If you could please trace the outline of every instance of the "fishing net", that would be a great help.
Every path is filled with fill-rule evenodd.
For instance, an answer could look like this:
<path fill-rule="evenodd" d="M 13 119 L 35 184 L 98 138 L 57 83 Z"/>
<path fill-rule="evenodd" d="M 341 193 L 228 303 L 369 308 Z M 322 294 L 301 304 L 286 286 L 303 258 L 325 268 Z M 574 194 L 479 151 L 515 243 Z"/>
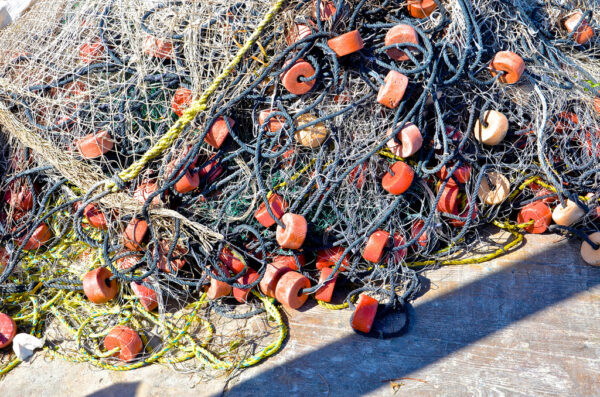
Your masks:
<path fill-rule="evenodd" d="M 356 308 L 351 324 L 358 332 L 381 337 L 398 335 L 407 325 L 383 321 L 391 313 L 402 312 L 419 290 L 419 272 L 430 266 L 483 262 L 520 245 L 523 232 L 555 231 L 578 237 L 596 251 L 599 139 L 598 79 L 597 1 L 287 1 L 196 1 L 162 2 L 130 0 L 98 1 L 41 1 L 0 35 L 0 120 L 3 130 L 0 297 L 3 311 L 16 321 L 19 331 L 46 337 L 47 354 L 121 371 L 159 362 L 187 371 L 232 370 L 255 364 L 279 349 L 288 332 L 279 309 L 301 306 L 308 295 L 328 309 Z M 377 309 L 373 329 L 360 326 L 367 297 L 374 298 Z M 127 335 L 129 345 L 107 342 L 116 328 Z M 491 239 L 490 225 L 509 231 L 511 239 Z M 3 374 L 20 361 L 5 355 Z"/>

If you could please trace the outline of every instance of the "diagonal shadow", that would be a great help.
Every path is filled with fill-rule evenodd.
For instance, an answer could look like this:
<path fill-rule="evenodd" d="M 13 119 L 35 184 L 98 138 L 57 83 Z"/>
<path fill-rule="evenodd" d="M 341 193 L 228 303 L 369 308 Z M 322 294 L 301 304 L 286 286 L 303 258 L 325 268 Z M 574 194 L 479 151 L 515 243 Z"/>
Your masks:
<path fill-rule="evenodd" d="M 352 397 L 364 395 L 384 386 L 382 379 L 400 378 L 434 363 L 510 325 L 600 284 L 600 268 L 584 265 L 578 255 L 579 247 L 574 243 L 561 243 L 522 262 L 516 262 L 498 271 L 431 300 L 416 304 L 411 314 L 411 325 L 408 333 L 401 337 L 388 340 L 375 340 L 352 334 L 318 349 L 261 372 L 231 387 L 227 396 L 282 395 L 318 396 L 323 395 Z"/>

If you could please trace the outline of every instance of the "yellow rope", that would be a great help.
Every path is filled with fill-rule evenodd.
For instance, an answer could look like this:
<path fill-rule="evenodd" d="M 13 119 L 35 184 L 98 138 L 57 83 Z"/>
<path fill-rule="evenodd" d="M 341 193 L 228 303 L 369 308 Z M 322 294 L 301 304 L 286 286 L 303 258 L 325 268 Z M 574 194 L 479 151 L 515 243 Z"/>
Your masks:
<path fill-rule="evenodd" d="M 241 61 L 244 56 L 255 43 L 265 28 L 272 20 L 282 6 L 285 0 L 278 0 L 265 15 L 262 20 L 253 33 L 243 46 L 238 51 L 236 55 L 220 74 L 215 79 L 212 83 L 202 94 L 198 100 L 193 101 L 183 114 L 177 121 L 160 139 L 155 145 L 151 148 L 138 160 L 129 167 L 118 174 L 119 178 L 125 182 L 133 179 L 142 171 L 146 164 L 169 148 L 182 132 L 184 128 L 192 122 L 199 113 L 206 110 L 209 97 L 215 92 L 223 80 L 227 78 L 233 70 Z M 114 191 L 119 190 L 116 184 L 113 180 L 106 181 L 105 187 Z"/>

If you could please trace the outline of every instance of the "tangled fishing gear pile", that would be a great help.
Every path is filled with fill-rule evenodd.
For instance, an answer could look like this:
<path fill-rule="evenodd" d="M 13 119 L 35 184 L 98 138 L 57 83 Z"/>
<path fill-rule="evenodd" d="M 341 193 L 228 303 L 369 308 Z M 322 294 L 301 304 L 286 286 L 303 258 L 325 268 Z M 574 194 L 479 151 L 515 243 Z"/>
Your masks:
<path fill-rule="evenodd" d="M 116 370 L 126 370 L 158 362 L 186 371 L 237 369 L 253 365 L 279 350 L 287 332 L 280 308 L 300 308 L 310 296 L 327 309 L 355 309 L 350 325 L 358 332 L 383 337 L 399 334 L 402 329 L 385 330 L 385 317 L 402 311 L 419 290 L 418 272 L 428 266 L 485 262 L 521 244 L 523 232 L 542 233 L 548 230 L 582 238 L 582 257 L 591 264 L 599 264 L 597 225 L 600 99 L 596 97 L 600 71 L 596 1 L 463 0 L 249 1 L 41 0 L 15 24 L 0 33 L 0 122 L 3 134 L 2 175 L 0 306 L 7 329 L 45 338 L 45 354 Z M 510 231 L 510 241 L 490 241 L 486 224 Z M 2 375 L 21 362 L 6 352 L 2 358 Z"/>

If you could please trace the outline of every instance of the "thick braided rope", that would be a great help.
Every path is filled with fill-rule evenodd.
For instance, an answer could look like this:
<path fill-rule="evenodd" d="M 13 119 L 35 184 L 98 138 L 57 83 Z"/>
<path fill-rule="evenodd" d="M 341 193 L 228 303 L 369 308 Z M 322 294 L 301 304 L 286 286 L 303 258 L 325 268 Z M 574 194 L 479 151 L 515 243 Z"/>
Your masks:
<path fill-rule="evenodd" d="M 200 112 L 206 110 L 208 99 L 216 90 L 224 79 L 226 79 L 240 62 L 249 49 L 254 45 L 265 28 L 272 20 L 284 4 L 285 0 L 278 0 L 265 15 L 262 20 L 253 33 L 243 46 L 239 49 L 236 55 L 223 71 L 217 76 L 213 82 L 202 94 L 198 100 L 192 102 L 177 121 L 160 139 L 155 145 L 151 148 L 138 160 L 126 169 L 121 171 L 118 175 L 122 181 L 126 182 L 133 179 L 143 170 L 147 163 L 158 156 L 171 146 L 182 132 L 184 128 L 192 122 Z M 111 180 L 105 183 L 106 189 L 119 190 L 115 182 Z"/>

